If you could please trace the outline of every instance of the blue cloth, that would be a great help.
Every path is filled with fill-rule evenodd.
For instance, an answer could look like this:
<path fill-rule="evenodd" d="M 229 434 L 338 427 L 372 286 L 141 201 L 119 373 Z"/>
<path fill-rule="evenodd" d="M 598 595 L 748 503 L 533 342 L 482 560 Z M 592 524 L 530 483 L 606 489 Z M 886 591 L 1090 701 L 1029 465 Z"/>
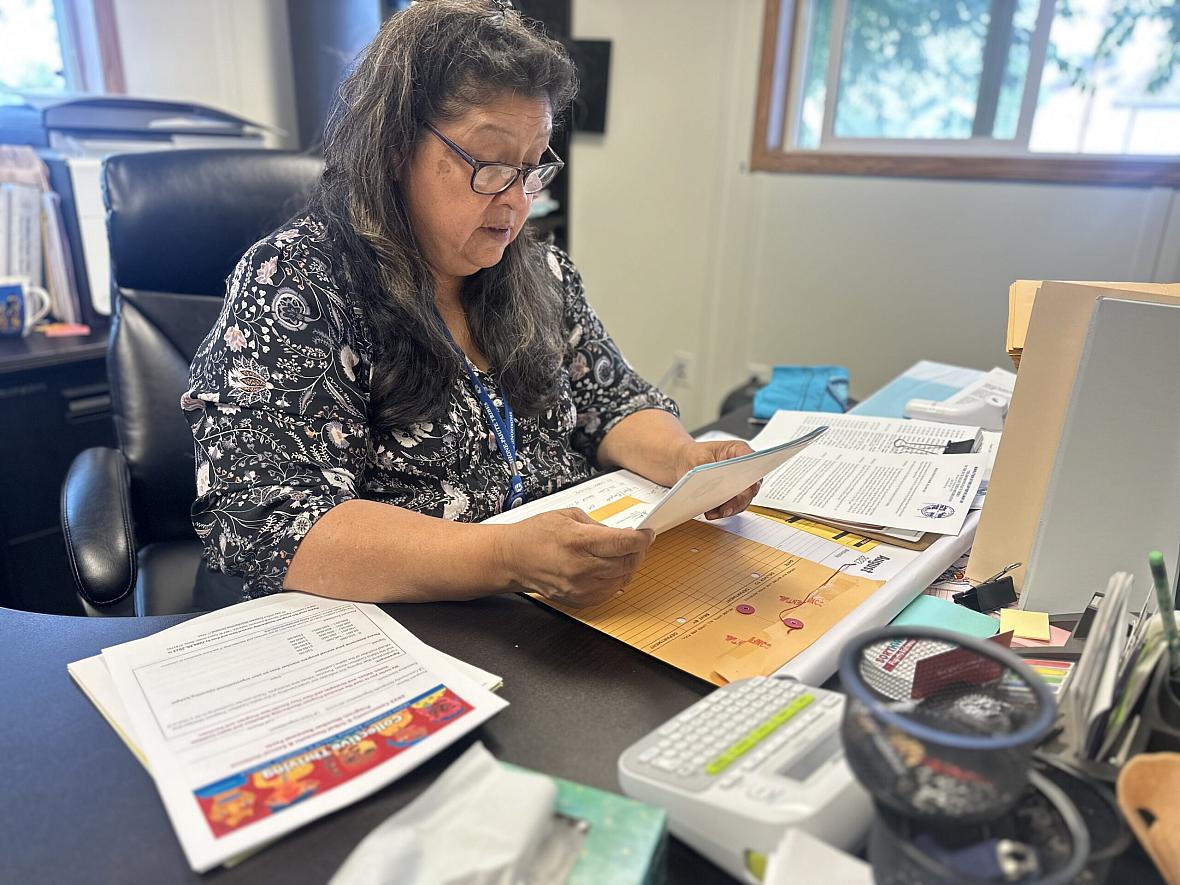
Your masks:
<path fill-rule="evenodd" d="M 770 383 L 756 392 L 754 400 L 754 418 L 768 421 L 777 410 L 789 410 L 842 413 L 847 409 L 849 390 L 849 371 L 842 366 L 793 366 L 779 365 L 774 367 Z"/>

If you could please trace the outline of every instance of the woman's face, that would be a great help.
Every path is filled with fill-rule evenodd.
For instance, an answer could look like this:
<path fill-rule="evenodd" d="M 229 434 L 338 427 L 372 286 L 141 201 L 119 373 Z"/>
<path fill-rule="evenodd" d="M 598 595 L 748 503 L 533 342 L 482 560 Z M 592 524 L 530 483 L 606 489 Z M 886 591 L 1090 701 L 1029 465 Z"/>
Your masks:
<path fill-rule="evenodd" d="M 506 191 L 495 196 L 476 194 L 470 186 L 472 167 L 427 128 L 419 138 L 401 183 L 414 233 L 425 258 L 441 283 L 453 281 L 499 263 L 507 246 L 520 234 L 533 198 L 523 193 L 523 181 L 519 179 Z M 473 108 L 454 121 L 436 123 L 436 128 L 475 159 L 516 165 L 539 163 L 552 131 L 552 116 L 547 100 L 506 94 L 489 104 Z"/>

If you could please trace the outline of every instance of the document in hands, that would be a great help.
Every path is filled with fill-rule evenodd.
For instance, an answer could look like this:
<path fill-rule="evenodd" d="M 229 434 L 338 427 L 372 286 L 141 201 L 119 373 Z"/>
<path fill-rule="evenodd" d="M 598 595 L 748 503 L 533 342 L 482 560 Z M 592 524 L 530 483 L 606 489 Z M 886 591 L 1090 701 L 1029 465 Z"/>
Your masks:
<path fill-rule="evenodd" d="M 819 426 L 796 438 L 763 450 L 723 461 L 701 465 L 689 471 L 652 507 L 637 528 L 650 529 L 658 534 L 720 506 L 788 462 L 827 431 L 827 426 Z"/>
<path fill-rule="evenodd" d="M 510 524 L 546 512 L 566 508 L 580 508 L 602 524 L 617 528 L 649 529 L 659 534 L 716 508 L 788 462 L 825 433 L 826 427 L 818 426 L 797 437 L 753 453 L 696 467 L 688 472 L 670 489 L 625 470 L 604 474 L 572 487 L 493 516 L 484 522 L 491 524 Z"/>
<path fill-rule="evenodd" d="M 285 593 L 241 604 L 188 621 L 146 638 L 103 650 L 103 659 L 119 703 L 100 701 L 105 683 L 91 660 L 70 666 L 71 672 L 152 773 L 191 868 L 200 873 L 371 793 L 400 777 L 504 708 L 507 703 L 480 685 L 479 676 L 416 638 L 376 606 Z"/>

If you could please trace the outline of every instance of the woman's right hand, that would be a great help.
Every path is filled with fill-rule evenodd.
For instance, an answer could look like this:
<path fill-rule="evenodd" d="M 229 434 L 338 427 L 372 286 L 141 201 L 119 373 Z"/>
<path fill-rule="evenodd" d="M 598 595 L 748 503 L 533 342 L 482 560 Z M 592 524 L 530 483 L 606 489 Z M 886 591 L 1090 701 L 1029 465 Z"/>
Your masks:
<path fill-rule="evenodd" d="M 515 585 L 527 591 L 539 593 L 551 601 L 574 607 L 587 607 L 606 602 L 627 584 L 643 560 L 654 538 L 654 533 L 649 530 L 619 529 L 601 525 L 579 508 L 567 508 L 538 515 L 504 527 L 499 557 Z"/>

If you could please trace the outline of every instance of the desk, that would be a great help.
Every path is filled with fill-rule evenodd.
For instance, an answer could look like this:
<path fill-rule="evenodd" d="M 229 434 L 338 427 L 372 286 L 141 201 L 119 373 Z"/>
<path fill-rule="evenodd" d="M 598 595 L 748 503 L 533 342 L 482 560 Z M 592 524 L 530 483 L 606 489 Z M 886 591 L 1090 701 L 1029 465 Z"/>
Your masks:
<path fill-rule="evenodd" d="M 379 793 L 307 826 L 232 869 L 220 868 L 201 878 L 190 871 L 151 779 L 66 673 L 66 663 L 178 623 L 184 616 L 88 619 L 0 609 L 0 696 L 3 700 L 0 758 L 4 760 L 3 823 L 0 832 L 0 881 L 69 883 L 118 882 L 324 883 L 363 836 L 421 792 L 477 737 L 500 759 L 617 793 L 616 760 L 630 743 L 710 691 L 712 687 L 525 597 L 503 596 L 467 603 L 391 605 L 384 609 L 425 642 L 505 678 L 501 694 L 511 705 L 467 738 Z M 707 883 L 732 881 L 685 846 L 673 842 L 669 859 L 669 882 Z"/>
<path fill-rule="evenodd" d="M 59 492 L 69 466 L 77 452 L 92 446 L 114 446 L 115 439 L 105 361 L 107 331 L 104 326 L 81 338 L 50 338 L 38 333 L 23 339 L 0 337 L 0 488 L 20 490 L 0 498 L 0 605 L 63 614 L 81 614 L 59 524 Z"/>
<path fill-rule="evenodd" d="M 501 596 L 473 602 L 383 606 L 421 640 L 504 678 L 501 694 L 511 705 L 470 736 L 375 795 L 306 826 L 232 869 L 220 868 L 200 877 L 190 871 L 151 778 L 67 674 L 66 664 L 180 622 L 185 616 L 142 618 L 82 618 L 0 609 L 0 696 L 3 700 L 0 760 L 4 760 L 3 825 L 0 829 L 0 882 L 124 882 L 324 883 L 365 834 L 424 790 L 473 741 L 480 738 L 499 759 L 617 793 L 616 762 L 623 748 L 712 690 L 711 686 L 522 596 Z M 720 883 L 733 880 L 675 839 L 669 849 L 669 882 Z M 748 435 L 747 410 L 713 426 Z"/>
<path fill-rule="evenodd" d="M 0 758 L 4 762 L 3 825 L 0 829 L 0 882 L 102 883 L 107 882 L 325 883 L 365 834 L 423 791 L 474 739 L 481 739 L 499 759 L 603 789 L 618 791 L 616 761 L 625 747 L 708 692 L 712 687 L 550 609 L 519 596 L 501 596 L 473 602 L 382 606 L 423 641 L 503 677 L 502 695 L 511 705 L 477 731 L 379 793 L 296 831 L 238 866 L 198 876 L 190 871 L 151 779 L 70 678 L 65 665 L 109 646 L 153 633 L 184 620 L 182 616 L 143 618 L 83 618 L 0 609 L 0 697 L 3 701 Z M 668 882 L 706 885 L 733 880 L 674 838 L 669 841 Z M 742 433 L 747 412 L 717 426 Z"/>

